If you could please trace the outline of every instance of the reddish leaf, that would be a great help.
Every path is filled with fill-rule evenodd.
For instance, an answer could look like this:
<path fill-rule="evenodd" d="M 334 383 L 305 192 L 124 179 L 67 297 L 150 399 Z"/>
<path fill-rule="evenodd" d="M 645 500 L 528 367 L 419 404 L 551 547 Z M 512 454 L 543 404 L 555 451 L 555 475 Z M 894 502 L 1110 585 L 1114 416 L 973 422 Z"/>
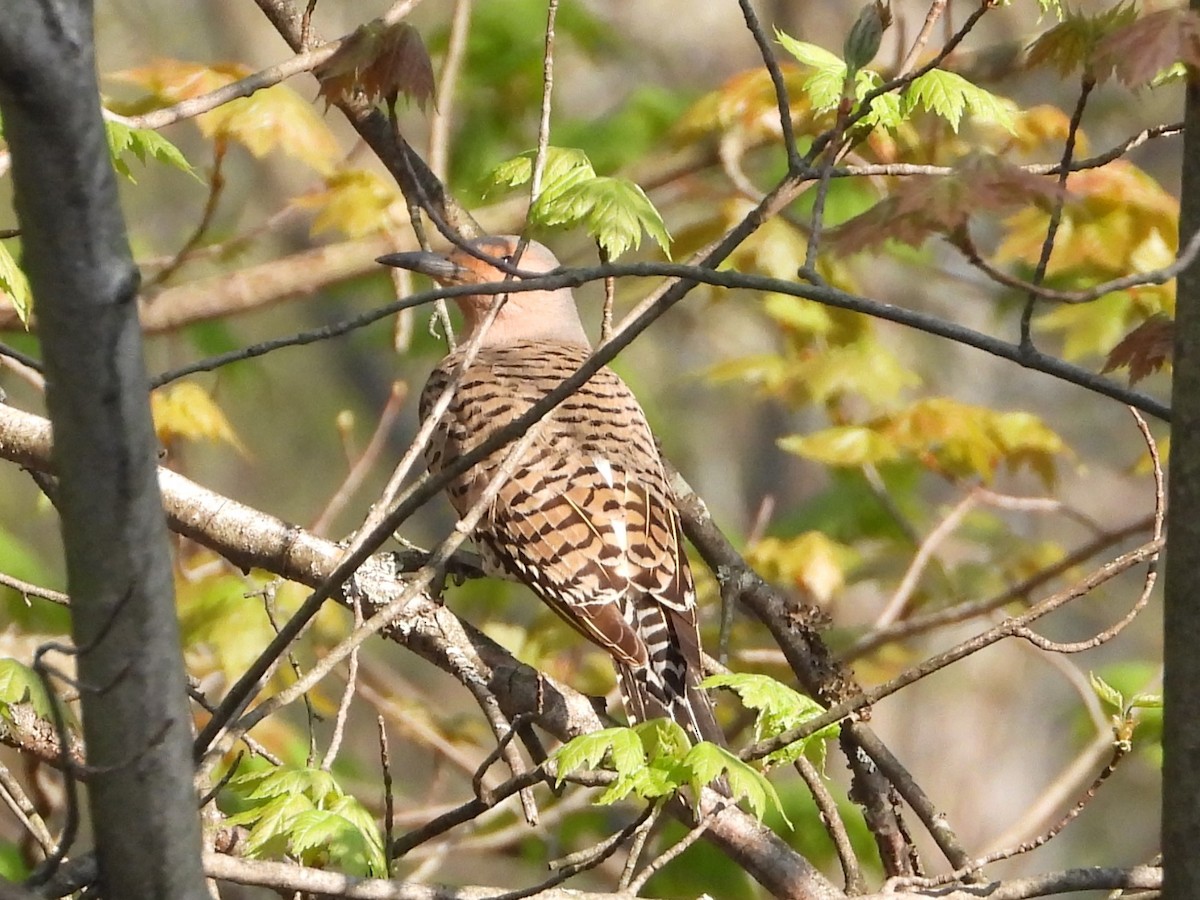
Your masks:
<path fill-rule="evenodd" d="M 1118 343 L 1109 354 L 1102 371 L 1106 373 L 1124 366 L 1129 367 L 1129 381 L 1131 385 L 1162 368 L 1171 358 L 1173 350 L 1174 323 L 1167 315 L 1158 314 L 1147 319 Z"/>
<path fill-rule="evenodd" d="M 1123 83 L 1135 87 L 1147 84 L 1159 73 L 1179 61 L 1193 67 L 1200 67 L 1200 16 L 1196 12 L 1181 8 L 1170 8 L 1151 13 L 1105 37 L 1098 45 L 1094 57 L 1095 72 L 1100 75 L 1112 70 Z"/>
<path fill-rule="evenodd" d="M 349 98 L 358 90 L 372 103 L 402 94 L 411 99 L 423 108 L 434 92 L 434 76 L 431 61 L 419 33 L 412 26 L 402 22 L 390 26 L 374 21 L 359 27 L 316 72 L 321 82 L 320 92 L 328 103 Z"/>
<path fill-rule="evenodd" d="M 1081 69 L 1089 71 L 1101 78 L 1107 76 L 1108 68 L 1096 72 L 1095 52 L 1103 38 L 1136 21 L 1138 10 L 1132 3 L 1122 3 L 1112 9 L 1092 16 L 1068 9 L 1061 21 L 1037 38 L 1029 48 L 1026 63 L 1027 67 L 1054 66 L 1063 77 Z"/>
<path fill-rule="evenodd" d="M 1033 204 L 1044 205 L 1058 195 L 1058 187 L 1051 180 L 1031 175 L 994 157 L 976 156 L 967 159 L 954 174 L 946 176 L 914 177 L 901 182 L 891 195 L 875 206 L 829 233 L 830 247 L 837 253 L 859 252 L 891 238 L 917 247 L 932 234 L 951 234 L 965 226 L 971 214 L 983 211 L 1004 211 Z"/>

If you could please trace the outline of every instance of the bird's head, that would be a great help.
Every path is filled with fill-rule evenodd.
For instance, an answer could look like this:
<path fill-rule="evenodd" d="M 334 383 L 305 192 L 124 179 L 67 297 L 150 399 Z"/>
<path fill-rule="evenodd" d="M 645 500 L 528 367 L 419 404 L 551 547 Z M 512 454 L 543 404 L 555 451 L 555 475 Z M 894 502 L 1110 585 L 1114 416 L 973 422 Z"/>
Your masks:
<path fill-rule="evenodd" d="M 542 339 L 588 345 L 588 339 L 582 326 L 571 290 L 565 287 L 553 290 L 517 291 L 510 293 L 484 338 L 484 345 L 495 345 L 519 340 Z M 504 282 L 509 276 L 492 263 L 455 246 L 446 253 L 421 251 L 390 254 L 377 258 L 383 264 L 424 274 L 443 286 Z M 560 263 L 550 250 L 539 242 L 529 241 L 518 261 L 514 259 L 519 238 L 513 235 L 483 236 L 467 243 L 482 256 L 510 264 L 529 274 L 544 274 L 560 267 Z M 493 293 L 459 295 L 453 298 L 464 314 L 468 341 L 480 326 L 497 295 Z"/>

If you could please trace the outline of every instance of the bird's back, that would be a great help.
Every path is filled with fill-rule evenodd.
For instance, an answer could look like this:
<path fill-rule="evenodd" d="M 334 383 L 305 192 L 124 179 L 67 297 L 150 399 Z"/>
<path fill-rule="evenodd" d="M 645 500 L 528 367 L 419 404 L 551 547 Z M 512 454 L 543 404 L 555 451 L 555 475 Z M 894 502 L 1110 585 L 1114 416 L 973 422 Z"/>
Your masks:
<path fill-rule="evenodd" d="M 481 519 L 474 536 L 492 570 L 525 583 L 579 631 L 613 655 L 631 713 L 638 719 L 679 713 L 671 707 L 696 691 L 701 669 L 692 576 L 683 551 L 678 515 L 649 426 L 634 395 L 615 373 L 604 367 L 543 419 L 541 430 Z M 430 471 L 434 474 L 523 413 L 577 370 L 591 353 L 585 345 L 530 340 L 483 347 L 464 373 L 426 452 Z M 461 515 L 473 506 L 509 452 L 511 443 L 449 483 L 448 497 Z M 449 354 L 432 373 L 420 399 L 423 420 L 451 380 L 463 357 L 462 350 Z M 691 714 L 693 737 L 719 735 L 706 704 L 700 715 Z M 658 679 L 662 684 L 627 685 L 629 679 Z"/>

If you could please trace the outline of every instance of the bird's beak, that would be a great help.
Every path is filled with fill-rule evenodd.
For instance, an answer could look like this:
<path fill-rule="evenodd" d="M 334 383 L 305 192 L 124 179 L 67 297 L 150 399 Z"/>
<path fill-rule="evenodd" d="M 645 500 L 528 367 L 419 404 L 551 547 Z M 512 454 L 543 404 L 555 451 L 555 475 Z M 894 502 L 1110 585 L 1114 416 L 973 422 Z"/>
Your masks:
<path fill-rule="evenodd" d="M 465 282 L 470 270 L 458 264 L 443 254 L 425 251 L 393 253 L 378 257 L 376 261 L 385 265 L 409 270 L 426 275 L 443 284 L 459 284 Z"/>

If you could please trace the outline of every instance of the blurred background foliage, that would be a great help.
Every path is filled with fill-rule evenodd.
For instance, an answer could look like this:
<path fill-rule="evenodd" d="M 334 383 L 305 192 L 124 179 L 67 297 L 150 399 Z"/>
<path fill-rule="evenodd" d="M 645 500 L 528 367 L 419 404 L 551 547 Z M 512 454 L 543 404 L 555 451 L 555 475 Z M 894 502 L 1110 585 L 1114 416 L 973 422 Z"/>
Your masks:
<path fill-rule="evenodd" d="M 1093 541 L 1111 555 L 1144 536 L 1127 532 L 1154 509 L 1144 443 L 1121 405 L 927 334 L 789 296 L 699 288 L 615 362 L 641 399 L 665 450 L 760 572 L 829 616 L 831 644 L 848 655 L 862 684 L 874 684 L 985 626 L 1001 611 L 894 641 L 872 637 L 879 627 L 1000 595 Z M 946 65 L 962 83 L 939 80 L 906 104 L 881 107 L 876 128 L 858 138 L 845 163 L 952 166 L 956 174 L 908 179 L 877 174 L 831 180 L 818 271 L 832 286 L 1016 340 L 1024 296 L 967 264 L 963 233 L 988 261 L 1018 279 L 1034 275 L 1053 203 L 1052 185 L 1014 175 L 1013 164 L 1058 162 L 1085 72 L 1098 77 L 1076 143 L 1077 158 L 1099 153 L 1179 114 L 1180 81 L 1149 87 L 1110 77 L 1095 46 L 1136 17 L 1090 1 L 1062 17 L 1025 0 L 991 11 Z M 167 128 L 157 137 L 113 129 L 132 246 L 144 271 L 146 309 L 167 314 L 205 296 L 246 300 L 150 336 L 150 371 L 364 312 L 392 299 L 398 286 L 370 260 L 412 240 L 402 197 L 378 164 L 303 76 Z M 645 189 L 671 234 L 670 255 L 680 261 L 738 221 L 784 168 L 774 94 L 735 4 L 564 2 L 558 15 L 552 144 L 585 151 L 597 175 L 625 177 Z M 393 322 L 196 376 L 154 395 L 165 464 L 242 502 L 340 539 L 357 527 L 415 430 L 414 397 L 445 345 L 419 312 Z M 1020 643 L 998 645 L 879 704 L 872 721 L 972 849 L 980 851 L 1033 836 L 1078 796 L 1107 756 L 1108 720 L 1086 676 L 1094 670 L 1129 696 L 1156 688 L 1159 614 L 1154 604 L 1116 643 L 1073 657 L 1051 658 Z M 381 815 L 375 714 L 384 715 L 392 741 L 400 831 L 463 799 L 492 738 L 470 699 L 453 680 L 381 641 L 365 653 L 348 744 L 334 768 L 338 786 L 305 784 L 313 808 L 345 810 L 342 789 L 375 818 Z M 495 190 L 487 173 L 536 143 L 546 8 L 543 0 L 474 0 L 456 90 L 434 101 L 401 105 L 401 128 L 417 148 L 444 116 L 446 182 L 491 231 L 516 231 L 524 218 L 524 197 Z M 107 108 L 128 118 L 205 93 L 290 55 L 252 3 L 222 0 L 181 8 L 165 0 L 100 0 L 96 30 Z M 1072 177 L 1045 285 L 1069 291 L 1170 264 L 1177 250 L 1178 142 L 1163 138 Z M 177 589 L 191 674 L 214 697 L 243 669 L 305 593 L 180 541 Z M 400 867 L 440 881 L 471 881 L 486 858 L 493 883 L 529 884 L 548 860 L 600 839 L 629 818 L 623 807 L 594 808 L 568 792 L 531 831 L 509 807 L 487 814 L 459 844 L 421 848 Z M 1064 836 L 1000 872 L 1144 861 L 1157 845 L 1157 726 L 1149 712 L 1134 754 Z M 448 603 L 525 660 L 594 695 L 612 691 L 612 668 L 521 589 L 487 580 L 449 588 Z M 782 34 L 777 45 L 801 146 L 835 121 L 842 39 L 858 11 L 839 3 L 758 3 L 759 15 Z M 1173 309 L 1173 282 L 1115 292 L 1088 304 L 1040 304 L 1032 326 L 1039 346 L 1096 371 L 1140 324 L 1165 321 Z M 32 482 L 13 466 L 0 468 L 0 572 L 61 590 L 55 516 Z M 727 266 L 793 281 L 808 249 L 813 191 L 747 239 Z M 255 737 L 292 767 L 318 762 L 343 685 L 336 679 L 312 692 L 309 705 L 263 722 Z M 649 883 L 655 896 L 755 896 L 747 878 L 701 843 Z M 0 587 L 0 656 L 28 661 L 37 643 L 65 631 L 64 609 Z M 1047 623 L 1051 636 L 1074 639 L 1103 629 L 1133 602 L 1136 577 L 1109 582 Z M 784 772 L 775 780 L 794 830 L 771 823 L 832 874 L 834 854 L 802 781 Z M 791 681 L 782 657 L 757 622 L 735 618 L 729 640 L 730 666 Z M 873 78 L 893 73 L 926 14 L 923 3 L 897 0 Z M 323 0 L 312 22 L 324 37 L 343 35 L 386 8 L 385 2 Z M 425 3 L 409 16 L 440 72 L 450 43 L 451 3 Z M 362 483 L 337 511 L 327 507 L 375 432 L 394 385 L 398 405 Z M 352 625 L 346 612 L 330 608 L 293 653 L 304 669 Z M 874 865 L 871 839 L 845 796 L 846 769 L 835 751 L 825 766 L 863 860 Z M 541 233 L 566 263 L 595 262 L 596 246 L 581 230 Z M 453 520 L 440 502 L 405 528 L 403 538 L 428 547 Z M 9 404 L 41 410 L 38 387 L 9 367 L 0 376 Z M 0 874 L 20 869 L 16 825 L 0 818 Z M 1167 381 L 1135 338 L 1141 388 L 1163 397 Z M 719 599 L 711 576 L 701 572 L 707 638 L 715 650 Z M 653 287 L 631 278 L 617 285 L 618 317 Z M 1033 599 L 1100 564 L 1098 555 L 1044 580 Z M 226 806 L 248 824 L 250 780 L 232 782 Z M 5 341 L 36 356 L 38 339 L 9 315 Z M 371 851 L 356 843 L 332 861 L 371 871 Z M 917 571 L 913 557 L 948 516 L 956 518 Z M 600 291 L 579 291 L 588 326 L 598 331 Z M 662 255 L 652 240 L 628 258 Z M 950 3 L 952 25 L 970 10 Z M 680 837 L 672 824 L 655 841 Z"/>

